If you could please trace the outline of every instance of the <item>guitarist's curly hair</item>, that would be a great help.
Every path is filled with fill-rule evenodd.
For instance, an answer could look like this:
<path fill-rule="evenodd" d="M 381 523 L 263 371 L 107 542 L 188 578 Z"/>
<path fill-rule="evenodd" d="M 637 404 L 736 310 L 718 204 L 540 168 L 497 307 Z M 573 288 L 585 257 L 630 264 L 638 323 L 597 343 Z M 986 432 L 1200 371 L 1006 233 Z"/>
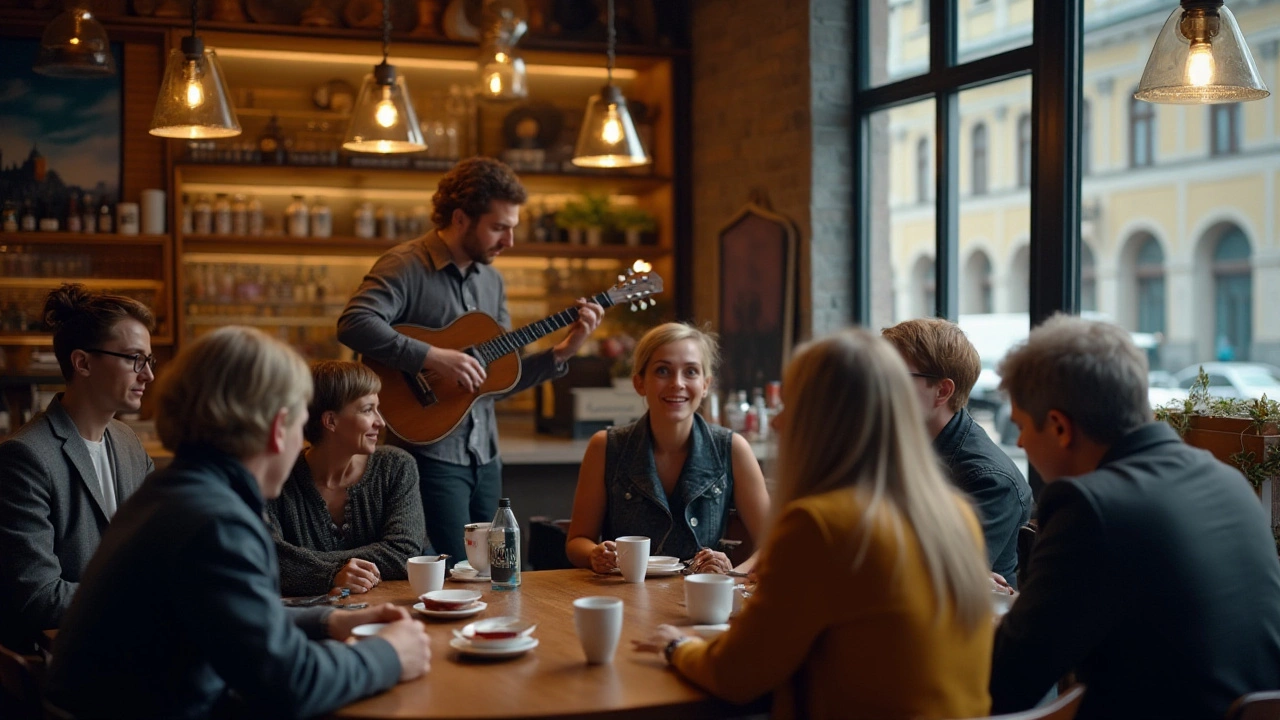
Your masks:
<path fill-rule="evenodd" d="M 432 221 L 436 227 L 445 228 L 451 226 L 454 210 L 460 209 L 473 219 L 489 212 L 492 201 L 497 200 L 522 205 L 527 201 L 527 193 L 515 173 L 505 164 L 495 159 L 477 156 L 461 161 L 441 179 L 432 200 L 433 204 Z"/>

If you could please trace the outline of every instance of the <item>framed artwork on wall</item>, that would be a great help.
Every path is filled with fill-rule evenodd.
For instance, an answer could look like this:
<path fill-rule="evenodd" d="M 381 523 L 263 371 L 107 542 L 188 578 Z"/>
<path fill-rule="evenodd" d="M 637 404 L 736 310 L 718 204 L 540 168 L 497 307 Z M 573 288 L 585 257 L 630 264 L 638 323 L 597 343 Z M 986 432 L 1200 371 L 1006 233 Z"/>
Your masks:
<path fill-rule="evenodd" d="M 719 231 L 721 292 L 719 329 L 721 338 L 722 362 L 717 383 L 722 391 L 748 390 L 764 387 L 767 382 L 781 379 L 783 366 L 791 350 L 795 332 L 796 254 L 798 232 L 793 221 L 772 211 L 763 197 L 747 204 Z"/>
<path fill-rule="evenodd" d="M 0 64 L 0 202 L 13 204 L 20 212 L 29 204 L 38 219 L 59 219 L 59 230 L 67 229 L 66 219 L 72 205 L 96 207 L 105 203 L 114 206 L 120 199 L 122 171 L 122 93 L 123 53 L 121 43 L 110 44 L 119 72 L 106 78 L 72 79 L 44 76 L 31 71 L 39 43 L 35 38 L 0 38 L 0 56 L 11 60 Z"/>

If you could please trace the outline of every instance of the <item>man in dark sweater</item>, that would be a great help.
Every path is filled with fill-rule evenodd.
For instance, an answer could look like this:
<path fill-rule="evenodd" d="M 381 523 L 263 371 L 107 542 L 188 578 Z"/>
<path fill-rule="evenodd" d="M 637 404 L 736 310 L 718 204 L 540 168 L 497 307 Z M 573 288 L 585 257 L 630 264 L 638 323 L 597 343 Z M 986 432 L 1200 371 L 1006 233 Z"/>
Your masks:
<path fill-rule="evenodd" d="M 177 358 L 160 384 L 156 425 L 164 445 L 176 453 L 170 467 L 153 475 L 119 510 L 88 567 L 58 634 L 49 679 L 50 701 L 77 718 L 158 717 L 303 717 L 327 713 L 353 700 L 425 673 L 430 659 L 429 641 L 421 626 L 401 608 L 387 604 L 361 611 L 335 612 L 332 607 L 296 609 L 281 606 L 275 548 L 264 517 L 265 500 L 278 496 L 301 447 L 312 381 L 304 361 L 288 347 L 250 328 L 226 327 L 198 339 Z M 388 622 L 375 638 L 344 644 L 355 624 Z"/>
<path fill-rule="evenodd" d="M 1015 464 L 990 438 L 965 409 L 971 391 L 981 371 L 979 355 L 962 330 L 954 323 L 935 318 L 910 320 L 883 330 L 882 334 L 902 355 L 915 382 L 918 397 L 935 450 L 948 470 L 953 483 L 967 495 L 974 505 L 982 525 L 990 568 L 1016 589 L 1018 529 L 1031 518 L 1031 489 Z"/>
<path fill-rule="evenodd" d="M 1239 471 L 1188 445 L 1165 423 L 1153 423 L 1147 396 L 1147 359 L 1121 327 L 1059 315 L 1033 330 L 1026 344 L 1011 351 L 1001 364 L 1002 387 L 1010 396 L 1020 444 L 1047 484 L 1038 502 L 1039 534 L 1026 568 L 1022 593 L 996 631 L 991 682 L 994 714 L 1028 709 L 1065 673 L 1072 670 L 1087 689 L 1077 718 L 1222 718 L 1233 700 L 1245 693 L 1280 688 L 1280 561 L 1259 501 Z"/>

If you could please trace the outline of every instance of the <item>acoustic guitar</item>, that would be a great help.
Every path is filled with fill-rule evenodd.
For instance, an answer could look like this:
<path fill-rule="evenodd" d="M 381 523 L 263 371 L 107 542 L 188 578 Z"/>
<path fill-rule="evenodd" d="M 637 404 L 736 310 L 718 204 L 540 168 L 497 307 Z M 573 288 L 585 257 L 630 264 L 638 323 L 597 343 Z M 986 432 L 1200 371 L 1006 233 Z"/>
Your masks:
<path fill-rule="evenodd" d="M 548 317 L 507 333 L 492 316 L 482 312 L 467 312 L 444 328 L 435 329 L 409 324 L 392 326 L 397 332 L 437 347 L 463 351 L 475 358 L 485 368 L 486 378 L 478 390 L 470 392 L 452 382 L 440 382 L 437 376 L 424 370 L 413 373 L 403 372 L 367 357 L 361 360 L 381 378 L 380 411 L 390 430 L 406 442 L 425 445 L 434 443 L 447 436 L 461 423 L 476 401 L 482 397 L 506 393 L 516 386 L 522 376 L 519 349 L 576 321 L 579 310 L 571 307 Z M 663 291 L 662 279 L 654 273 L 637 274 L 629 269 L 613 287 L 593 297 L 593 301 L 606 308 L 622 303 L 630 304 L 632 310 L 647 308 L 649 297 Z"/>

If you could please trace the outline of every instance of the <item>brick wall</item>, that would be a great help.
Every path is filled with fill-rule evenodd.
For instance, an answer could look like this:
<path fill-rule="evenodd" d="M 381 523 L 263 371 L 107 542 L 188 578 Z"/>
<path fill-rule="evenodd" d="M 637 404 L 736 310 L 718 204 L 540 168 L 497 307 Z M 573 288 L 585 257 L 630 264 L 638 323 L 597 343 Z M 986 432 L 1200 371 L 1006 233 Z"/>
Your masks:
<path fill-rule="evenodd" d="M 794 219 L 800 231 L 801 281 L 799 291 L 802 333 L 822 333 L 846 324 L 849 314 L 847 275 L 849 251 L 849 8 L 844 0 L 694 0 L 693 5 L 693 109 L 694 311 L 699 321 L 718 318 L 718 229 L 746 202 L 755 187 L 766 190 L 775 210 Z"/>

